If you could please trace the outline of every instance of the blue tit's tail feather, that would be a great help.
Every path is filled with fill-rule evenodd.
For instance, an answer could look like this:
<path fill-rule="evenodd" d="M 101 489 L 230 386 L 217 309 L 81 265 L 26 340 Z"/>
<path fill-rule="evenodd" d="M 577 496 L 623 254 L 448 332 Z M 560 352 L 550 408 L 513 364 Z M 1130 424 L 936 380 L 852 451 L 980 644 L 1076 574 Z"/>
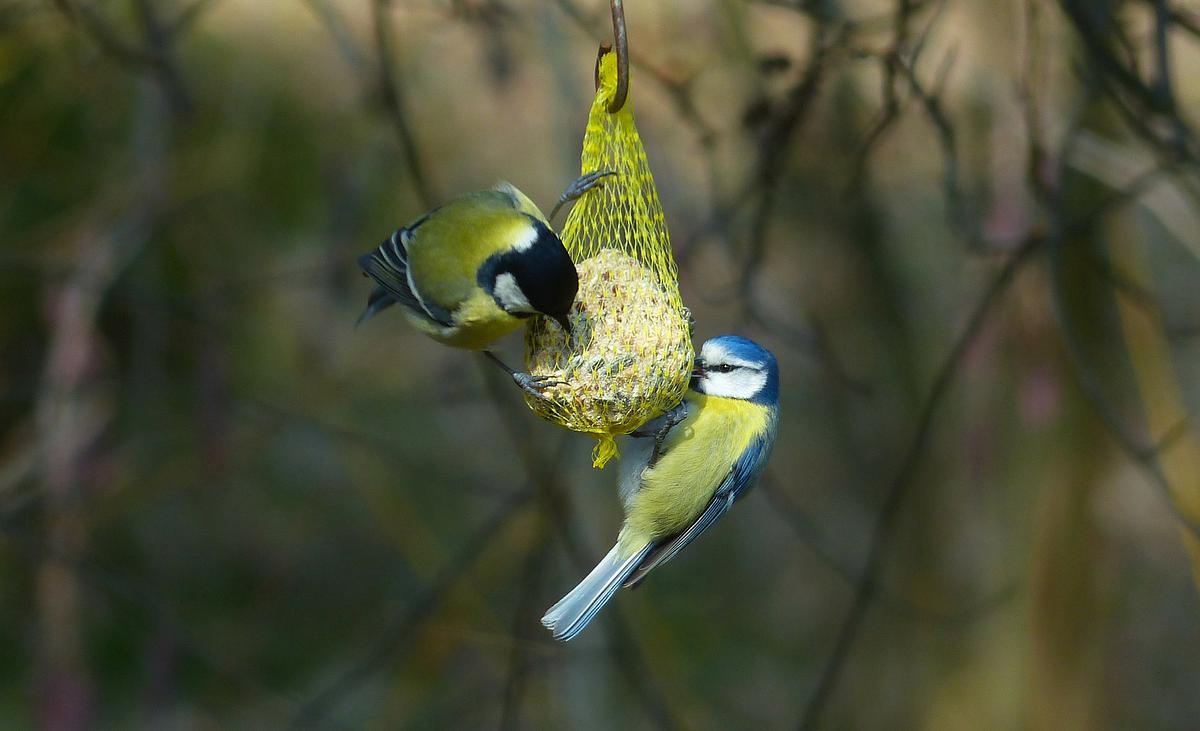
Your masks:
<path fill-rule="evenodd" d="M 627 577 L 634 572 L 644 558 L 654 548 L 651 543 L 622 561 L 616 545 L 579 584 L 546 612 L 542 619 L 542 624 L 552 631 L 556 640 L 568 641 L 580 633 L 621 586 Z"/>

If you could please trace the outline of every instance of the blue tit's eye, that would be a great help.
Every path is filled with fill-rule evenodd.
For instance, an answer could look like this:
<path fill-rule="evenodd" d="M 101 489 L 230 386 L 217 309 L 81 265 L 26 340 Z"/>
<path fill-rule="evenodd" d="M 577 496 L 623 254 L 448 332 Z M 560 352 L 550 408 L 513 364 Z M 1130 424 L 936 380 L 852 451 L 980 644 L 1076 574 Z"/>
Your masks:
<path fill-rule="evenodd" d="M 733 371 L 737 367 L 731 364 L 723 363 L 724 364 L 719 364 L 713 367 L 713 371 L 714 370 L 721 373 L 727 373 Z"/>

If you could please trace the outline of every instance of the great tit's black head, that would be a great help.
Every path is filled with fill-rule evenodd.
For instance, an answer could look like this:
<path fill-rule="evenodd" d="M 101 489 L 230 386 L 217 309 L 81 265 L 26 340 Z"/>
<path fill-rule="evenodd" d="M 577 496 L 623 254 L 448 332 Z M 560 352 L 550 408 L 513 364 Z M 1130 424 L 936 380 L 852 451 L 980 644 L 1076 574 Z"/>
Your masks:
<path fill-rule="evenodd" d="M 517 317 L 527 317 L 537 314 L 549 316 L 570 332 L 568 315 L 578 288 L 578 276 L 574 263 L 558 236 L 539 220 L 530 216 L 531 232 L 514 246 L 489 258 L 479 270 L 478 282 L 493 298 L 500 308 Z"/>

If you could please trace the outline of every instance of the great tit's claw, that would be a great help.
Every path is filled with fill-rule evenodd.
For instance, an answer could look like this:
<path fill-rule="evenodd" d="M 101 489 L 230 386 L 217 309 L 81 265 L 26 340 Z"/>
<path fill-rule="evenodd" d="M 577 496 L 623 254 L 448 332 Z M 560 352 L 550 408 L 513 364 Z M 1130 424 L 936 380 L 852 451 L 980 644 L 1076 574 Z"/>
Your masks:
<path fill-rule="evenodd" d="M 577 199 L 587 192 L 601 183 L 604 177 L 617 175 L 616 171 L 609 171 L 595 171 L 582 176 L 573 181 L 564 192 L 562 196 L 563 202 Z"/>
<path fill-rule="evenodd" d="M 617 175 L 616 171 L 596 171 L 582 176 L 573 181 L 562 194 L 551 212 L 548 220 L 553 221 L 560 209 L 567 203 L 576 200 L 600 184 L 604 177 Z"/>
<path fill-rule="evenodd" d="M 547 398 L 542 392 L 546 389 L 562 384 L 562 382 L 549 375 L 534 375 L 523 372 L 514 372 L 512 375 L 514 382 L 526 393 L 535 398 L 542 399 Z"/>

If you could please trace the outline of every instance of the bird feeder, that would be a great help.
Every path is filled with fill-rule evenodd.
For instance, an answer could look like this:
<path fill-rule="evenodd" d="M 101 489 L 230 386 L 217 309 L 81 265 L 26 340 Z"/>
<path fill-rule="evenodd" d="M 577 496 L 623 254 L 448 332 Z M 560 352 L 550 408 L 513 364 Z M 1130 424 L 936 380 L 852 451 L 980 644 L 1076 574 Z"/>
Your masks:
<path fill-rule="evenodd" d="M 593 452 L 593 465 L 599 469 L 618 451 L 613 437 L 626 434 L 678 404 L 686 393 L 693 359 L 690 316 L 680 297 L 678 274 L 660 201 L 627 97 L 628 67 L 623 25 L 613 13 L 619 52 L 601 52 L 597 66 L 597 87 L 584 136 L 581 159 L 581 172 L 612 171 L 602 184 L 585 195 L 572 207 L 561 237 L 579 273 L 579 288 L 570 315 L 572 335 L 541 317 L 527 327 L 525 361 L 528 372 L 558 382 L 544 390 L 541 398 L 526 395 L 527 405 L 541 417 L 569 429 L 591 435 L 599 441 Z"/>

